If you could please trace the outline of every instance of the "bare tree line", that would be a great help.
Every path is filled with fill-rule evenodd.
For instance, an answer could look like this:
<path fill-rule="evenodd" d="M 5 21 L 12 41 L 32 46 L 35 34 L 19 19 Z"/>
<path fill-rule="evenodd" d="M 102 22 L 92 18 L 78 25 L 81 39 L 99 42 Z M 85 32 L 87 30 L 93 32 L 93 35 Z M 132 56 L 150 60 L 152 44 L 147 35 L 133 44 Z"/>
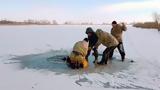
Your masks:
<path fill-rule="evenodd" d="M 14 21 L 5 19 L 1 19 L 0 21 L 0 25 L 110 25 L 108 23 L 96 24 L 95 24 L 91 22 L 80 22 L 82 23 L 78 22 L 66 21 L 62 24 L 59 24 L 56 20 L 52 20 L 52 22 L 51 22 L 48 20 L 36 20 L 30 19 L 26 20 L 19 22 L 21 21 Z"/>
<path fill-rule="evenodd" d="M 159 25 L 160 21 L 160 14 L 159 14 L 155 12 L 154 14 L 153 12 L 153 16 L 155 23 L 157 26 L 158 31 L 160 31 L 160 23 Z"/>
<path fill-rule="evenodd" d="M 21 21 L 14 21 L 5 19 L 1 19 L 3 20 L 0 20 L 0 25 L 57 25 L 58 24 L 56 20 L 54 20 L 51 22 L 47 20 L 34 20 L 30 19 L 26 20 L 19 22 Z"/>
<path fill-rule="evenodd" d="M 135 23 L 132 25 L 135 27 L 145 28 L 158 29 L 156 30 L 160 31 L 160 14 L 159 14 L 156 12 L 155 11 L 152 15 L 153 19 L 153 22 L 145 22 L 141 23 L 143 22 Z"/>

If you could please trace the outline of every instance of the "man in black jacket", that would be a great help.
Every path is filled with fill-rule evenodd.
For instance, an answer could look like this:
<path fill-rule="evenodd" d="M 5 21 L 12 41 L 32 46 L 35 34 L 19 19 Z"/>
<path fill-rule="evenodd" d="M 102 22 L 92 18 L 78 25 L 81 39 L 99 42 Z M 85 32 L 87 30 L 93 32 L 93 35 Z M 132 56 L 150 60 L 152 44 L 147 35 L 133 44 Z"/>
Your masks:
<path fill-rule="evenodd" d="M 92 63 L 96 63 L 95 62 L 98 58 L 98 52 L 96 48 L 94 47 L 98 40 L 98 38 L 96 34 L 91 27 L 88 27 L 86 30 L 86 34 L 88 35 L 89 45 L 88 52 L 86 56 L 86 59 L 87 61 L 91 51 L 92 49 L 94 51 L 93 55 L 95 56 L 95 61 Z"/>

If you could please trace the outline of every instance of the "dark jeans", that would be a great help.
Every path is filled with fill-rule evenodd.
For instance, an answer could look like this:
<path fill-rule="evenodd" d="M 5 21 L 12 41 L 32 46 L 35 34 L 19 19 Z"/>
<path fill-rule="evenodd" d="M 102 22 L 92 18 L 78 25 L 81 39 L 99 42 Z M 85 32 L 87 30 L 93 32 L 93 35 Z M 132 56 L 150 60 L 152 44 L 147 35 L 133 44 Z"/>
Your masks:
<path fill-rule="evenodd" d="M 99 59 L 98 58 L 98 50 L 95 48 L 91 49 L 94 51 L 93 55 L 95 56 L 95 60 Z M 88 60 L 88 58 L 91 52 L 91 50 L 88 50 L 86 57 L 87 62 Z"/>
<path fill-rule="evenodd" d="M 120 42 L 116 48 L 118 48 L 118 50 L 121 56 L 122 62 L 125 58 L 125 54 L 124 47 L 122 42 Z M 115 50 L 111 51 L 109 58 L 112 58 L 113 56 L 114 51 Z"/>
<path fill-rule="evenodd" d="M 111 46 L 113 47 L 109 47 L 104 50 L 101 61 L 100 60 L 99 64 L 107 64 L 107 63 L 109 59 L 110 53 L 118 46 Z"/>

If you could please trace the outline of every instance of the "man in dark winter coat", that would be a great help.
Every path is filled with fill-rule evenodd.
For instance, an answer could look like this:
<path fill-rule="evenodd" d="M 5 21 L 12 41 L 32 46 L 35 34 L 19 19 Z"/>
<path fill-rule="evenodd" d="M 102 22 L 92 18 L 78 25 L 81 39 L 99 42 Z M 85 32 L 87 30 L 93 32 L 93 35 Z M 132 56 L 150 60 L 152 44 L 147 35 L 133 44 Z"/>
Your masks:
<path fill-rule="evenodd" d="M 95 58 L 94 64 L 95 62 L 98 58 L 98 52 L 96 48 L 94 47 L 98 40 L 98 38 L 96 34 L 91 27 L 88 27 L 86 30 L 86 34 L 88 35 L 89 45 L 88 52 L 86 56 L 87 61 L 88 59 L 89 54 L 90 55 L 91 50 L 92 50 L 94 51 L 93 56 L 94 54 Z"/>

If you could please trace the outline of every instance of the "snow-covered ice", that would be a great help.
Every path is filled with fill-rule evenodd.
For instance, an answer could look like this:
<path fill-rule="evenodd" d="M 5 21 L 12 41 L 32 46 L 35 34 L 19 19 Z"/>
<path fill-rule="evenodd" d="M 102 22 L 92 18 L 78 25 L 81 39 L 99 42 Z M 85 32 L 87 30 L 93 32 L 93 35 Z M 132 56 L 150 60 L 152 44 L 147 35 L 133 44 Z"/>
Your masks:
<path fill-rule="evenodd" d="M 93 58 L 91 55 L 90 59 L 90 67 L 87 71 L 81 70 L 72 70 L 67 67 L 64 63 L 57 63 L 47 62 L 46 58 L 58 55 L 68 55 L 72 48 L 75 42 L 81 40 L 85 37 L 87 37 L 85 34 L 85 29 L 89 26 L 80 26 L 76 25 L 70 26 L 65 26 L 61 25 L 55 26 L 35 26 L 33 25 L 29 26 L 0 26 L 0 80 L 0 89 L 3 90 L 65 90 L 73 89 L 80 90 L 102 90 L 106 88 L 110 90 L 114 89 L 129 90 L 160 90 L 160 54 L 160 33 L 156 30 L 149 29 L 151 30 L 136 28 L 128 25 L 128 31 L 124 33 L 124 45 L 126 53 L 126 57 L 129 58 L 124 62 L 119 61 L 120 57 L 117 50 L 114 56 L 117 57 L 106 66 L 100 66 L 96 67 L 92 64 Z M 98 27 L 109 32 L 112 26 L 98 25 L 92 26 L 95 31 Z M 99 50 L 102 52 L 104 48 L 102 45 Z M 131 64 L 130 60 L 134 60 L 135 62 Z"/>

